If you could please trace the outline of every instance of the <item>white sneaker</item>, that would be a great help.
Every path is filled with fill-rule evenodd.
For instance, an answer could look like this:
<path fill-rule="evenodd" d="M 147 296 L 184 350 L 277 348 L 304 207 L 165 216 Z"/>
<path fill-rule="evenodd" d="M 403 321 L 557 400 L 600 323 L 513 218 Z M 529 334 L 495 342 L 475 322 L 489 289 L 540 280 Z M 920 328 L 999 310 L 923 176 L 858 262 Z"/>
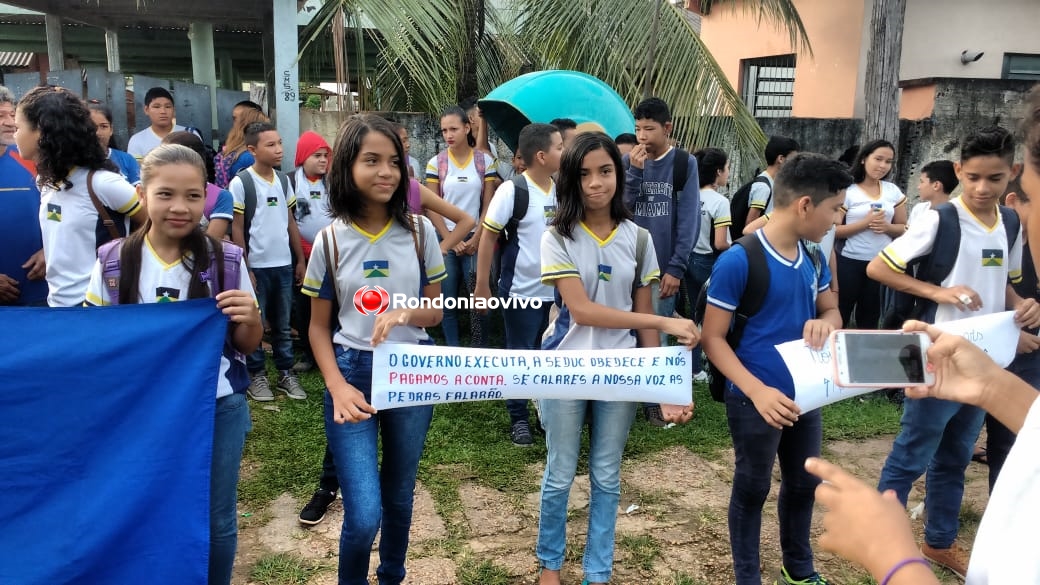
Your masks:
<path fill-rule="evenodd" d="M 708 381 L 709 377 L 708 372 L 701 370 L 693 375 L 693 381 L 699 383 L 704 383 Z"/>

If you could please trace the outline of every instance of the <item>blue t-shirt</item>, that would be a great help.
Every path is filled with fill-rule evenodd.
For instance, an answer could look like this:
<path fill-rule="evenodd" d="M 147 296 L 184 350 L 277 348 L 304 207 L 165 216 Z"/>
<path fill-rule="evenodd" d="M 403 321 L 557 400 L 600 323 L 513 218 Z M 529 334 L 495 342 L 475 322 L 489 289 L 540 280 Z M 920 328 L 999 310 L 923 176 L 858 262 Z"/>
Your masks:
<path fill-rule="evenodd" d="M 0 156 L 0 198 L 3 202 L 3 211 L 0 215 L 0 273 L 18 281 L 20 295 L 15 304 L 20 305 L 45 302 L 48 294 L 48 286 L 46 279 L 28 280 L 26 271 L 22 266 L 29 258 L 43 247 L 39 216 L 41 200 L 34 172 L 29 164 L 13 154 L 14 146 L 9 146 Z"/>
<path fill-rule="evenodd" d="M 232 179 L 240 172 L 252 166 L 255 162 L 255 157 L 247 150 L 243 150 L 236 158 L 231 167 L 230 176 Z"/>
<path fill-rule="evenodd" d="M 799 244 L 797 258 L 792 261 L 784 257 L 771 246 L 760 229 L 755 233 L 762 243 L 770 273 L 769 287 L 762 308 L 748 320 L 740 343 L 735 353 L 745 368 L 765 384 L 777 388 L 790 398 L 795 398 L 794 381 L 774 345 L 802 338 L 805 322 L 816 318 L 816 301 L 818 293 L 829 289 L 831 276 L 827 262 L 822 262 L 819 275 L 808 251 L 803 244 Z M 734 246 L 719 256 L 713 268 L 708 288 L 707 303 L 730 312 L 735 311 L 747 283 L 749 264 L 745 249 L 741 246 Z M 743 395 L 730 381 L 726 386 L 736 393 Z"/>
<path fill-rule="evenodd" d="M 126 152 L 115 149 L 109 149 L 109 159 L 116 164 L 123 177 L 132 185 L 137 185 L 140 181 L 140 169 L 139 164 L 135 158 Z"/>

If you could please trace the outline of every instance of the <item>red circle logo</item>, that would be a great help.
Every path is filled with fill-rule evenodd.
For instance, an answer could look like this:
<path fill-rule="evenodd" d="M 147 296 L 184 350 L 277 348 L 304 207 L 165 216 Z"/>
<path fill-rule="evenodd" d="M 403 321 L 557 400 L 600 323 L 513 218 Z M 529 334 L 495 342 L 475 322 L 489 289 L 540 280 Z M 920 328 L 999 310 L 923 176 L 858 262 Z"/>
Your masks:
<path fill-rule="evenodd" d="M 386 290 L 378 286 L 371 287 L 365 286 L 358 289 L 355 293 L 353 300 L 355 308 L 359 313 L 366 315 L 379 315 L 386 311 L 389 306 L 389 295 Z"/>

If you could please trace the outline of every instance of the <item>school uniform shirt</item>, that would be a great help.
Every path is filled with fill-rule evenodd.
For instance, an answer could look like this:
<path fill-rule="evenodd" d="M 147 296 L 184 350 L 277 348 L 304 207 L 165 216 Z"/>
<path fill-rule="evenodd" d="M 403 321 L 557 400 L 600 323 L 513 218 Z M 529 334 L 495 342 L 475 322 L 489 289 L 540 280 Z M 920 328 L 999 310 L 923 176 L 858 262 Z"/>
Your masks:
<path fill-rule="evenodd" d="M 230 191 L 222 189 L 218 195 L 217 200 L 214 206 L 207 217 L 204 218 L 203 226 L 207 225 L 209 221 L 216 219 L 224 219 L 230 222 L 233 221 L 234 205 L 234 198 Z"/>
<path fill-rule="evenodd" d="M 139 292 L 138 303 L 165 303 L 187 300 L 191 279 L 189 268 L 191 260 L 191 253 L 186 254 L 184 258 L 168 264 L 158 256 L 146 236 L 141 253 L 141 269 L 138 282 Z M 85 304 L 89 306 L 111 306 L 109 292 L 106 286 L 100 261 L 96 261 L 90 275 Z M 221 352 L 216 398 L 232 394 L 235 390 L 232 383 L 231 360 Z M 239 268 L 240 282 L 235 286 L 225 282 L 225 288 L 229 290 L 237 289 L 246 292 L 255 300 L 255 293 L 248 275 L 248 270 L 243 259 Z M 238 389 L 244 392 L 244 386 Z"/>
<path fill-rule="evenodd" d="M 927 201 L 921 201 L 913 206 L 908 216 L 907 226 L 909 226 L 931 208 L 931 203 Z"/>
<path fill-rule="evenodd" d="M 449 149 L 448 154 L 448 171 L 442 185 L 438 173 L 437 155 L 431 158 L 426 167 L 426 182 L 439 185 L 441 196 L 450 203 L 463 210 L 472 217 L 479 219 L 481 215 L 482 195 L 485 183 L 495 181 L 498 177 L 493 158 L 486 153 L 473 149 L 470 158 L 464 161 L 457 161 Z M 485 172 L 483 177 L 478 176 L 473 156 L 483 156 L 485 164 Z M 444 217 L 447 230 L 453 231 L 456 223 Z"/>
<path fill-rule="evenodd" d="M 346 348 L 372 350 L 371 337 L 378 309 L 360 310 L 355 307 L 355 296 L 374 291 L 385 296 L 388 310 L 394 309 L 394 295 L 403 295 L 409 299 L 421 298 L 423 286 L 413 233 L 391 219 L 379 233 L 371 234 L 351 223 L 336 220 L 331 223 L 339 253 L 339 262 L 332 271 L 327 268 L 324 247 L 332 243 L 326 230 L 319 232 L 315 239 L 302 290 L 308 296 L 333 301 L 338 299 L 339 307 L 338 319 L 339 329 L 333 335 L 333 342 Z M 411 216 L 424 225 L 426 283 L 438 283 L 447 276 L 435 229 L 426 216 Z M 414 344 L 430 339 L 424 328 L 409 326 L 395 326 L 389 333 L 387 341 Z M 335 263 L 336 251 L 329 249 L 329 255 Z"/>
<path fill-rule="evenodd" d="M 651 236 L 646 239 L 646 247 L 642 252 L 644 259 L 641 275 L 636 273 L 639 255 L 636 249 L 638 233 L 642 229 L 633 222 L 625 219 L 604 240 L 600 240 L 582 221 L 573 229 L 573 241 L 565 238 L 561 246 L 552 227 L 544 233 L 541 242 L 542 282 L 555 286 L 556 280 L 573 277 L 579 278 L 589 299 L 593 302 L 624 311 L 632 311 L 634 283 L 637 287 L 647 286 L 661 277 Z M 562 322 L 567 323 L 567 330 L 556 349 L 626 349 L 636 347 L 637 339 L 629 329 L 608 329 L 579 325 L 569 318 L 564 307 L 555 323 L 551 325 L 554 329 Z"/>
<path fill-rule="evenodd" d="M 256 190 L 256 203 L 255 214 L 251 221 L 249 235 L 248 265 L 252 268 L 268 268 L 288 266 L 293 264 L 288 232 L 288 214 L 296 204 L 295 193 L 284 194 L 281 180 L 275 173 L 270 181 L 261 177 L 250 167 L 247 172 L 251 174 Z M 241 179 L 235 176 L 230 183 L 228 190 L 232 193 L 235 213 L 245 214 L 245 192 Z"/>
<path fill-rule="evenodd" d="M 41 187 L 41 202 L 38 215 L 43 237 L 43 247 L 46 259 L 46 276 L 49 289 L 48 304 L 53 307 L 79 306 L 83 303 L 92 267 L 96 260 L 98 213 L 91 201 L 86 183 L 88 169 L 75 168 L 69 174 L 61 189 L 48 186 Z M 105 207 L 130 217 L 142 209 L 136 190 L 120 174 L 99 169 L 93 176 L 93 185 L 96 196 Z"/>
<path fill-rule="evenodd" d="M 132 135 L 128 143 L 127 152 L 132 156 L 139 161 L 145 157 L 149 152 L 157 147 L 161 144 L 162 138 L 155 133 L 150 126 Z M 171 132 L 185 131 L 186 127 L 175 124 Z"/>
<path fill-rule="evenodd" d="M 1020 231 L 1013 247 L 1009 247 L 1001 213 L 995 209 L 997 223 L 988 227 L 966 208 L 960 197 L 951 200 L 958 213 L 960 233 L 960 246 L 956 261 L 949 275 L 941 283 L 942 288 L 960 285 L 968 286 L 979 294 L 983 306 L 980 310 L 966 312 L 951 304 L 938 305 L 933 323 L 941 323 L 968 317 L 1003 312 L 1005 308 L 1006 284 L 1016 284 L 1022 281 L 1022 235 Z M 905 274 L 909 262 L 931 253 L 939 224 L 939 213 L 930 209 L 910 227 L 908 231 L 885 248 L 879 255 L 890 268 Z"/>
<path fill-rule="evenodd" d="M 1035 456 L 1040 450 L 1040 399 L 1033 403 L 999 476 L 988 502 L 975 539 L 967 572 L 966 585 L 1002 585 L 1012 583 L 1040 583 L 1040 555 L 1036 554 L 1035 537 L 1037 528 L 1036 522 L 1040 515 L 1040 467 Z"/>
<path fill-rule="evenodd" d="M 320 230 L 331 224 L 332 219 L 329 215 L 329 206 L 327 186 L 323 178 L 311 182 L 301 167 L 295 170 L 295 194 L 296 198 L 295 217 L 302 239 L 311 244 Z"/>
<path fill-rule="evenodd" d="M 700 216 L 699 233 L 693 251 L 694 253 L 704 255 L 713 254 L 714 233 L 716 229 L 731 226 L 732 222 L 728 199 L 711 188 L 700 189 Z M 729 241 L 729 230 L 726 230 L 727 241 Z"/>
<path fill-rule="evenodd" d="M 774 345 L 802 338 L 805 322 L 816 318 L 816 302 L 818 294 L 830 289 L 831 275 L 827 262 L 823 262 L 818 271 L 804 244 L 799 244 L 796 257 L 792 259 L 784 257 L 767 240 L 760 228 L 753 234 L 762 242 L 769 271 L 769 286 L 761 310 L 748 320 L 740 344 L 734 353 L 745 368 L 766 385 L 776 388 L 793 400 L 796 392 L 790 373 Z M 713 268 L 707 291 L 707 303 L 731 313 L 736 310 L 748 281 L 749 261 L 743 246 L 734 246 L 720 255 Z M 726 386 L 738 394 L 744 394 L 730 382 Z"/>
<path fill-rule="evenodd" d="M 760 182 L 756 182 L 752 184 L 749 194 L 749 209 L 757 209 L 764 214 L 772 213 L 774 208 L 773 201 L 771 196 L 774 183 L 773 177 L 767 171 L 763 171 L 757 176 L 766 178 L 768 182 L 768 186 Z"/>
<path fill-rule="evenodd" d="M 553 287 L 542 282 L 542 267 L 540 259 L 540 248 L 543 234 L 555 215 L 556 207 L 556 183 L 550 179 L 549 192 L 543 190 L 524 172 L 529 195 L 528 208 L 517 228 L 518 245 L 503 252 L 499 284 L 500 295 L 515 297 L 537 298 L 550 302 L 554 297 Z M 515 185 L 511 179 L 501 184 L 490 202 L 483 224 L 484 228 L 496 234 L 500 233 L 513 215 L 515 199 Z"/>
<path fill-rule="evenodd" d="M 887 222 L 892 222 L 894 215 L 895 209 L 906 204 L 906 198 L 895 184 L 885 181 L 881 181 L 881 194 L 879 199 L 874 199 L 856 184 L 847 187 L 845 206 L 846 211 L 845 224 L 852 224 L 862 220 L 874 211 L 872 206 L 880 203 L 883 213 Z M 870 261 L 893 240 L 887 234 L 879 234 L 867 229 L 853 235 L 846 239 L 841 255 L 850 259 L 862 261 Z"/>
<path fill-rule="evenodd" d="M 32 163 L 20 158 L 17 154 L 14 146 L 9 146 L 0 153 L 0 201 L 4 210 L 0 217 L 0 273 L 18 281 L 19 297 L 13 304 L 20 305 L 40 303 L 46 299 L 48 292 L 46 280 L 28 280 L 26 269 L 21 266 L 43 247 L 40 222 L 38 218 L 40 207 L 40 194 L 36 182 L 36 171 Z"/>
<path fill-rule="evenodd" d="M 120 150 L 108 148 L 108 157 L 119 169 L 124 178 L 132 185 L 137 185 L 140 181 L 140 169 L 139 164 L 135 158 L 126 152 Z"/>

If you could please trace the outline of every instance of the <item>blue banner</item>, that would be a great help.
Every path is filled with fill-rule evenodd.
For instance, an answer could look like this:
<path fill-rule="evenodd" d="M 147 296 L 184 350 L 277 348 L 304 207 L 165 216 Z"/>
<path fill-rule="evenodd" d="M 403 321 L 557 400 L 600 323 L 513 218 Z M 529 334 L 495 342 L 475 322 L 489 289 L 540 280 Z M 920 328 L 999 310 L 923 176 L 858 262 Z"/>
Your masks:
<path fill-rule="evenodd" d="M 209 483 L 218 359 L 228 323 L 210 299 L 175 303 L 68 309 L 0 308 L 0 584 L 164 584 L 191 585 L 207 583 Z"/>

